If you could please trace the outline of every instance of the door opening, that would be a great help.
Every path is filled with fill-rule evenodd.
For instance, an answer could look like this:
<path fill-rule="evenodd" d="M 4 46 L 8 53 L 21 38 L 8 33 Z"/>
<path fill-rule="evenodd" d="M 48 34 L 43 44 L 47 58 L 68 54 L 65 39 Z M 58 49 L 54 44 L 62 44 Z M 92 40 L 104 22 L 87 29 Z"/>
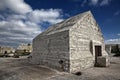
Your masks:
<path fill-rule="evenodd" d="M 101 46 L 95 46 L 95 66 L 97 66 L 97 57 L 102 56 L 102 53 Z"/>

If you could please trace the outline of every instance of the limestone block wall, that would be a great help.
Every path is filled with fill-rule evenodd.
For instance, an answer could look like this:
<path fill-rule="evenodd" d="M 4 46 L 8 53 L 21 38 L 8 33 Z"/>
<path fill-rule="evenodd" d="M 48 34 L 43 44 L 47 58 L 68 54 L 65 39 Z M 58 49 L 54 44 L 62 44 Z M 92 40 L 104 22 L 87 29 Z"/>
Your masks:
<path fill-rule="evenodd" d="M 95 45 L 99 45 L 102 46 L 102 55 L 107 55 L 107 53 L 105 51 L 104 42 L 103 37 L 99 28 L 96 22 L 91 14 L 90 14 L 83 16 L 82 19 L 71 28 L 69 33 L 70 39 L 69 44 L 70 42 L 70 72 L 75 72 L 79 70 L 80 70 L 94 66 L 95 58 Z"/>
<path fill-rule="evenodd" d="M 38 64 L 45 65 L 55 69 L 65 70 L 69 72 L 69 31 L 64 31 L 60 32 L 53 34 L 43 36 L 39 36 L 34 39 L 33 42 L 33 49 L 32 58 L 32 62 Z"/>

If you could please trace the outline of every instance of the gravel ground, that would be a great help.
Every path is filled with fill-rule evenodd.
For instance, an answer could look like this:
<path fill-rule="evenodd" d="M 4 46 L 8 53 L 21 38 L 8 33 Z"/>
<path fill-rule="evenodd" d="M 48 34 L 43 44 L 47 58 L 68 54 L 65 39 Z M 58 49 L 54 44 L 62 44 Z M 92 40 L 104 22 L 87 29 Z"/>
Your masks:
<path fill-rule="evenodd" d="M 87 69 L 83 71 L 82 70 L 82 74 L 83 75 L 79 76 L 72 74 L 63 72 L 59 72 L 55 70 L 42 66 L 38 65 L 33 65 L 28 62 L 27 58 L 23 57 L 25 58 L 0 58 L 0 80 L 120 80 L 120 57 L 111 57 L 111 65 L 108 67 L 104 68 L 96 67 Z"/>

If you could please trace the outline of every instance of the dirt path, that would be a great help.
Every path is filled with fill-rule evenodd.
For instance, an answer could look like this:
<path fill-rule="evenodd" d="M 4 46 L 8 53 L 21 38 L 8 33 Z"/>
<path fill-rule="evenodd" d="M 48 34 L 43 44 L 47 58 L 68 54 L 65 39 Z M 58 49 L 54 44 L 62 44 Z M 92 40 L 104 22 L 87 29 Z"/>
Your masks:
<path fill-rule="evenodd" d="M 32 65 L 28 63 L 27 59 L 21 58 L 22 59 L 8 58 L 3 58 L 1 59 L 0 60 L 0 80 L 40 80 L 47 79 L 45 78 L 52 76 L 53 74 L 54 76 L 56 72 L 45 67 L 40 66 L 36 65 Z"/>
<path fill-rule="evenodd" d="M 60 72 L 44 67 L 37 65 L 33 65 L 29 64 L 27 59 L 25 58 L 16 59 L 14 58 L 0 58 L 0 80 L 120 80 L 120 57 L 112 57 L 111 60 L 111 66 L 106 68 L 100 68 L 96 67 L 92 68 L 82 71 L 82 75 L 80 76 L 75 76 L 77 75 L 61 72 Z"/>

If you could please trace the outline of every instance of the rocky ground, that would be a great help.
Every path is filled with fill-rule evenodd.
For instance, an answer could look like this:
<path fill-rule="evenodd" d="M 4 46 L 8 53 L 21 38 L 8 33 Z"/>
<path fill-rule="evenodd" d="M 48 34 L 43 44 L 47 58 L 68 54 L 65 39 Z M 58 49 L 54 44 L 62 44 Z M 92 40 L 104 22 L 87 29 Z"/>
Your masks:
<path fill-rule="evenodd" d="M 120 57 L 111 57 L 111 63 L 110 67 L 102 68 L 100 68 L 96 67 L 87 69 L 83 71 L 82 70 L 82 75 L 78 76 L 73 74 L 63 72 L 59 72 L 55 70 L 45 67 L 38 65 L 34 65 L 30 64 L 26 57 L 22 58 L 0 58 L 0 80 L 120 80 Z"/>

